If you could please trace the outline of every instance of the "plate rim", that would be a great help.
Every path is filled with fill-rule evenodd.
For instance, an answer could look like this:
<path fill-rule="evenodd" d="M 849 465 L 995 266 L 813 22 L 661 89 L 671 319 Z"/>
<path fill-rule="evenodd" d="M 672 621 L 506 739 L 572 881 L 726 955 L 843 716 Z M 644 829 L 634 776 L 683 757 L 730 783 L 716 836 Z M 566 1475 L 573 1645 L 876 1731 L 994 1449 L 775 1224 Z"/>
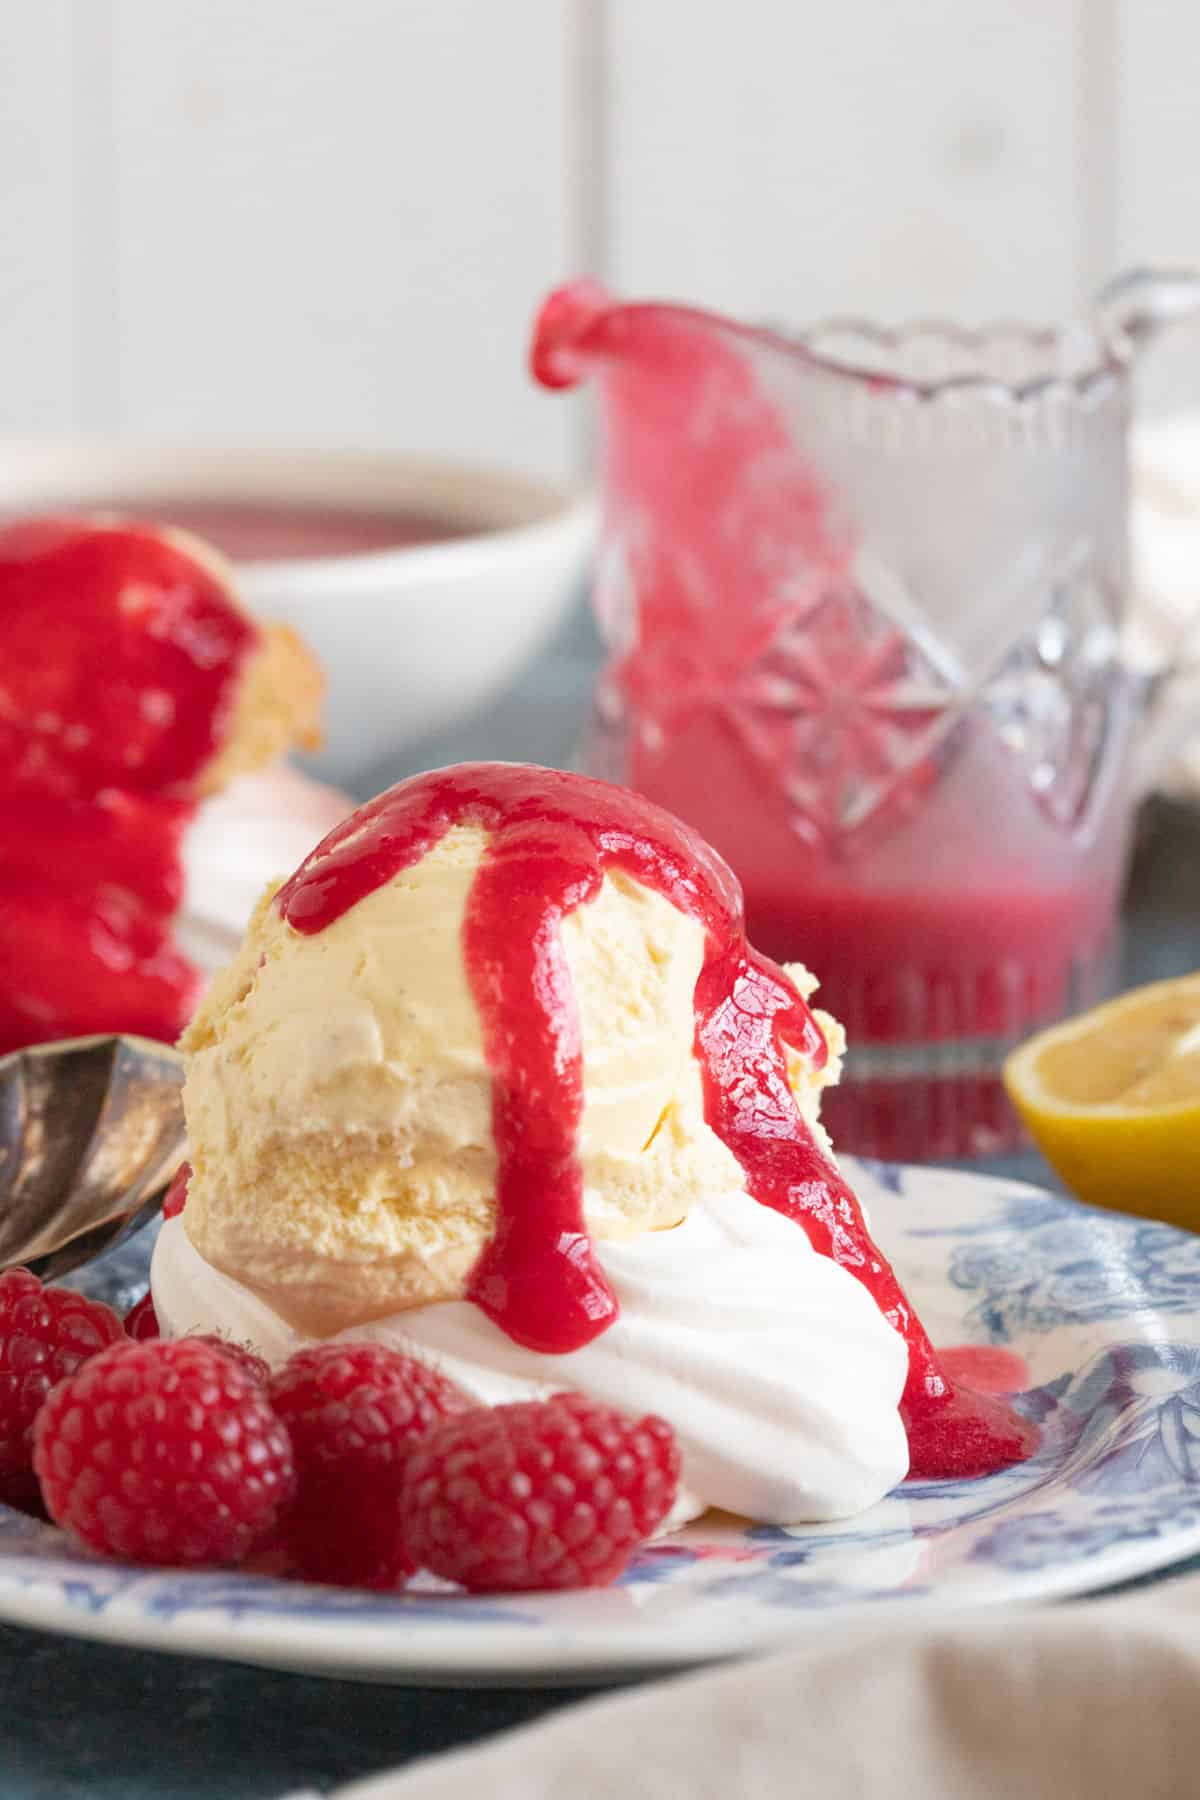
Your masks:
<path fill-rule="evenodd" d="M 810 1635 L 816 1619 L 824 1631 L 879 1618 L 879 1603 L 866 1599 L 815 1612 L 780 1615 L 777 1630 L 768 1626 L 737 1641 L 698 1645 L 691 1652 L 641 1637 L 636 1620 L 592 1647 L 572 1633 L 571 1659 L 546 1668 L 554 1647 L 546 1643 L 547 1627 L 532 1633 L 514 1625 L 487 1655 L 464 1653 L 461 1644 L 423 1640 L 420 1654 L 398 1659 L 395 1635 L 403 1631 L 402 1612 L 376 1625 L 358 1618 L 353 1626 L 294 1617 L 242 1616 L 233 1642 L 226 1617 L 192 1612 L 181 1635 L 177 1622 L 115 1601 L 101 1613 L 87 1613 L 62 1599 L 46 1613 L 32 1604 L 47 1591 L 38 1581 L 0 1590 L 0 1623 L 125 1648 L 212 1659 L 331 1679 L 360 1679 L 383 1685 L 561 1687 L 613 1684 L 633 1678 L 687 1671 L 799 1647 Z M 972 1612 L 990 1613 L 1099 1594 L 1161 1569 L 1166 1580 L 1172 1567 L 1200 1553 L 1200 1520 L 1180 1536 L 1186 1546 L 1163 1560 L 1160 1540 L 1137 1541 L 1089 1561 L 1064 1564 L 1050 1575 L 1042 1569 L 1012 1576 L 1001 1593 L 969 1593 L 957 1600 L 946 1594 L 912 1595 L 891 1617 L 902 1625 L 956 1619 Z M 1084 1569 L 1103 1572 L 1100 1580 L 1077 1580 Z M 363 1635 L 375 1637 L 369 1656 L 363 1654 Z"/>

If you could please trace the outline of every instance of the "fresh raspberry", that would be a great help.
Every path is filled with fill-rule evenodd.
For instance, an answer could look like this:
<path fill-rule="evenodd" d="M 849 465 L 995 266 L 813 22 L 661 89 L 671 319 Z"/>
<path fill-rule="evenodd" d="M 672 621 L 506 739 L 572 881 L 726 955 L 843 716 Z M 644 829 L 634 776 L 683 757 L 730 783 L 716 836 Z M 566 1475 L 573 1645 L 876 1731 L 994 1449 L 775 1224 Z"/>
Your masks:
<path fill-rule="evenodd" d="M 145 1341 L 159 1338 L 161 1334 L 151 1292 L 147 1292 L 125 1316 L 124 1327 L 126 1335 L 134 1341 Z"/>
<path fill-rule="evenodd" d="M 192 1175 L 192 1168 L 189 1162 L 184 1161 L 180 1166 L 167 1190 L 162 1207 L 162 1215 L 164 1219 L 170 1219 L 178 1216 L 183 1212 Z"/>
<path fill-rule="evenodd" d="M 281 1522 L 279 1541 L 294 1571 L 308 1579 L 348 1586 L 390 1589 L 401 1585 L 414 1568 L 404 1549 L 399 1500 L 405 1460 L 413 1442 L 441 1420 L 474 1404 L 443 1374 L 418 1360 L 371 1341 L 322 1345 L 299 1351 L 272 1380 L 268 1397 L 292 1437 L 298 1478 L 297 1498 Z"/>
<path fill-rule="evenodd" d="M 190 1341 L 203 1343 L 211 1346 L 231 1358 L 260 1386 L 265 1387 L 269 1381 L 271 1372 L 267 1361 L 246 1345 L 226 1338 L 216 1333 L 190 1334 Z"/>
<path fill-rule="evenodd" d="M 409 1454 L 401 1500 L 408 1551 L 416 1564 L 476 1592 L 506 1592 L 605 1585 L 622 1571 L 631 1552 L 666 1518 L 677 1492 L 680 1458 L 673 1430 L 653 1414 L 637 1420 L 579 1394 L 562 1394 L 545 1401 L 475 1409 L 434 1428 Z"/>
<path fill-rule="evenodd" d="M 246 1346 L 213 1334 L 195 1334 L 195 1340 L 210 1344 L 231 1356 L 258 1382 L 263 1385 L 269 1380 L 270 1371 L 266 1361 Z M 135 1341 L 151 1341 L 161 1338 L 161 1331 L 151 1293 L 147 1292 L 125 1317 L 124 1326 L 126 1336 Z"/>
<path fill-rule="evenodd" d="M 29 1488 L 32 1465 L 32 1429 L 35 1417 L 51 1388 L 101 1350 L 124 1337 L 122 1322 L 108 1306 L 63 1288 L 47 1288 L 29 1271 L 18 1267 L 0 1275 L 0 1478 L 14 1495 Z"/>
<path fill-rule="evenodd" d="M 176 1565 L 237 1563 L 270 1528 L 294 1489 L 294 1468 L 288 1433 L 269 1406 L 263 1387 L 223 1350 L 192 1338 L 115 1344 L 54 1390 L 38 1415 L 34 1435 L 34 1465 L 50 1515 L 95 1550 L 138 1562 Z"/>

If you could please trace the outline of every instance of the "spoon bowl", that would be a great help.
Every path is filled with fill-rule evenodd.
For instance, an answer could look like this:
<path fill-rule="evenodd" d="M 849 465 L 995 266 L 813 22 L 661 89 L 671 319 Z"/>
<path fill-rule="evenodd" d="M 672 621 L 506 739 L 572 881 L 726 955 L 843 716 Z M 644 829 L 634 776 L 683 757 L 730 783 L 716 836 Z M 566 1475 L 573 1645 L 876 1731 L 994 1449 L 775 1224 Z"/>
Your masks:
<path fill-rule="evenodd" d="M 101 1035 L 39 1045 L 0 1057 L 0 1270 L 24 1264 L 44 1279 L 61 1277 L 107 1251 L 153 1214 L 184 1154 L 185 1130 L 181 1099 L 183 1060 L 170 1047 L 133 1036 Z"/>

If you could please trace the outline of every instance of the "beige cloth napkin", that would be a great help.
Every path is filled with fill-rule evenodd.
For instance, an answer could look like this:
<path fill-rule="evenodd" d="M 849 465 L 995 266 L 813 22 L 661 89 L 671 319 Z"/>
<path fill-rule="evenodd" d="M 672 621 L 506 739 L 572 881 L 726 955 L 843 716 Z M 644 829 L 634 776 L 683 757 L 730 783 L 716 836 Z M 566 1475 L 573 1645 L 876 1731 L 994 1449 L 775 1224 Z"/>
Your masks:
<path fill-rule="evenodd" d="M 975 1612 L 937 1621 L 820 1627 L 801 1649 L 588 1702 L 472 1749 L 432 1759 L 340 1789 L 335 1800 L 960 1800 L 1191 1800 L 1200 1794 L 1200 1576 L 1135 1593 L 1049 1608 Z"/>

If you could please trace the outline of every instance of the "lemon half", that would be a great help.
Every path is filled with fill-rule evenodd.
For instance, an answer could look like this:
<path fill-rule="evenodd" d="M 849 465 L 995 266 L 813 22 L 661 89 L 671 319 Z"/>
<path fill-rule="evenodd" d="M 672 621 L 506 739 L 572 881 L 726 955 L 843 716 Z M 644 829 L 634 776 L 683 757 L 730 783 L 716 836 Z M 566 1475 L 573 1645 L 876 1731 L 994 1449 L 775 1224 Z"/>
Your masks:
<path fill-rule="evenodd" d="M 1005 1087 L 1036 1143 L 1070 1189 L 1083 1200 L 1200 1230 L 1200 975 L 1196 974 L 1143 986 L 1032 1038 L 1008 1058 L 1004 1068 Z"/>

